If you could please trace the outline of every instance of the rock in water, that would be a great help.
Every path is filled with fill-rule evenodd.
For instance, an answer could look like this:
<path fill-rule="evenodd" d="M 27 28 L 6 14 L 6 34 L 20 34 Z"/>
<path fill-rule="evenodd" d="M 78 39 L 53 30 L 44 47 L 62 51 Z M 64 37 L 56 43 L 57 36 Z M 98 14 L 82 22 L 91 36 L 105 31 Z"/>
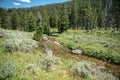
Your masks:
<path fill-rule="evenodd" d="M 82 54 L 82 50 L 72 50 L 73 55 L 74 54 L 78 54 L 81 55 Z"/>
<path fill-rule="evenodd" d="M 43 41 L 47 41 L 49 39 L 47 37 L 43 37 L 42 39 Z"/>
<path fill-rule="evenodd" d="M 45 51 L 48 56 L 52 57 L 53 51 L 44 44 L 43 46 L 44 46 Z"/>
<path fill-rule="evenodd" d="M 52 50 L 48 49 L 46 49 L 46 52 L 48 56 L 52 57 L 52 53 L 53 54 Z"/>
<path fill-rule="evenodd" d="M 54 42 L 55 44 L 59 46 L 60 46 L 60 43 L 59 43 L 55 41 Z"/>

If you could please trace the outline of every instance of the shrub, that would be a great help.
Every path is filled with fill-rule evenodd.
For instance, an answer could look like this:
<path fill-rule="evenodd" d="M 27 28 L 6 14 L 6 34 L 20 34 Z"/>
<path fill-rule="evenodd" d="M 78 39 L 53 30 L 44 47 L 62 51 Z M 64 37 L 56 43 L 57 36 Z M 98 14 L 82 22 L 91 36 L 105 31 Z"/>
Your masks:
<path fill-rule="evenodd" d="M 1 29 L 0 31 L 0 35 L 1 33 L 4 37 L 8 37 L 6 39 L 8 40 L 4 41 L 5 49 L 8 51 L 12 51 L 10 52 L 15 51 L 19 50 L 17 51 L 23 51 L 24 52 L 32 50 L 33 48 L 37 48 L 38 46 L 38 42 L 33 40 L 32 39 L 32 34 L 30 33 L 18 31 L 8 30 Z"/>
<path fill-rule="evenodd" d="M 73 73 L 78 75 L 80 77 L 84 79 L 91 80 L 118 80 L 118 78 L 117 78 L 111 74 L 109 73 L 103 72 L 96 68 L 96 65 L 92 63 L 85 61 L 80 61 L 82 62 L 78 62 L 74 64 L 73 65 L 71 68 L 71 69 Z"/>
<path fill-rule="evenodd" d="M 72 68 L 71 68 L 76 75 L 77 73 L 77 75 L 86 79 L 93 79 L 92 71 L 93 73 L 92 68 L 93 70 L 92 64 L 86 61 L 81 61 L 83 62 L 79 62 L 72 66 Z"/>
<path fill-rule="evenodd" d="M 38 47 L 38 42 L 33 40 L 32 39 L 32 34 L 31 33 L 23 32 L 18 31 L 6 30 L 1 29 L 0 31 L 0 35 L 1 33 L 4 37 L 8 37 L 6 39 L 8 40 L 4 41 L 5 49 L 8 51 L 12 51 L 10 52 L 15 51 L 24 51 L 22 52 L 30 51 L 34 48 Z"/>
<path fill-rule="evenodd" d="M 106 50 L 106 49 L 99 47 L 101 46 L 96 47 L 90 46 L 85 46 L 83 49 L 83 53 L 87 55 L 91 56 L 104 60 L 115 63 L 119 64 L 120 62 L 120 57 L 119 53 L 114 52 L 110 50 Z"/>
<path fill-rule="evenodd" d="M 5 45 L 5 47 L 7 51 L 12 51 L 10 52 L 15 51 L 24 51 L 22 52 L 31 51 L 33 48 L 37 48 L 38 46 L 38 42 L 35 41 L 31 39 L 27 38 L 19 38 L 21 39 L 15 38 L 9 38 L 11 39 L 6 40 Z"/>
<path fill-rule="evenodd" d="M 53 65 L 57 65 L 61 63 L 61 62 L 60 58 L 53 56 L 54 57 L 46 56 L 47 55 L 43 56 L 42 57 L 40 60 L 39 62 L 38 60 L 39 67 L 42 69 L 46 70 L 50 70 L 53 66 Z"/>
<path fill-rule="evenodd" d="M 114 35 L 109 33 L 109 31 L 98 31 L 103 34 L 95 33 L 84 33 L 84 31 L 74 30 L 70 30 L 68 31 L 67 32 L 62 34 L 57 38 L 58 42 L 65 46 L 66 47 L 70 48 L 71 49 L 75 49 L 80 47 L 83 51 L 83 54 L 94 57 L 104 60 L 114 63 L 120 64 L 120 49 L 119 51 L 120 44 L 119 39 L 120 39 L 118 35 Z M 106 34 L 102 33 L 104 32 L 108 33 Z"/>
<path fill-rule="evenodd" d="M 43 28 L 40 24 L 40 26 L 37 27 L 39 28 L 37 28 L 33 38 L 34 40 L 39 41 L 42 36 L 43 32 Z"/>
<path fill-rule="evenodd" d="M 70 49 L 75 49 L 79 47 L 80 46 L 76 43 L 72 41 L 62 38 L 58 38 L 57 41 L 61 44 Z"/>
<path fill-rule="evenodd" d="M 18 31 L 12 30 L 7 30 L 1 29 L 0 32 L 1 35 L 8 38 L 24 38 L 24 37 L 28 38 L 32 38 L 32 34 L 27 32 Z"/>
<path fill-rule="evenodd" d="M 16 70 L 15 64 L 11 62 L 8 62 L 4 64 L 4 65 L 0 70 L 0 80 L 7 80 L 5 79 L 11 77 Z"/>

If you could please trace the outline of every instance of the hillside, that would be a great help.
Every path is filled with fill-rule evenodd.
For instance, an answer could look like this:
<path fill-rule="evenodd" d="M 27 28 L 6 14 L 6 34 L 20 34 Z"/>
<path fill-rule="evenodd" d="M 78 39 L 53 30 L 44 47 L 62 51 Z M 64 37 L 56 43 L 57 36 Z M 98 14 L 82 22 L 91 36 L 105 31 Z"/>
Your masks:
<path fill-rule="evenodd" d="M 26 8 L 7 8 L 9 9 L 0 8 L 0 80 L 119 80 L 120 78 L 120 14 L 120 0 L 72 0 L 67 2 L 61 3 L 50 4 L 42 6 L 38 6 Z M 31 0 L 27 2 L 20 2 L 25 0 L 23 0 L 15 1 L 21 6 L 24 4 L 30 4 Z"/>
<path fill-rule="evenodd" d="M 83 79 L 91 80 L 89 79 L 102 80 L 106 79 L 113 80 L 119 80 L 114 76 L 112 74 L 119 76 L 120 74 L 115 72 L 119 70 L 120 68 L 118 65 L 111 64 L 107 62 L 101 61 L 97 59 L 83 55 L 78 55 L 72 54 L 68 48 L 61 45 L 62 44 L 59 45 L 55 43 L 56 37 L 49 36 L 47 41 L 42 40 L 39 44 L 36 41 L 32 40 L 32 34 L 34 33 L 27 33 L 25 32 L 5 30 L 1 29 L 0 32 L 0 55 L 0 65 L 1 63 L 0 70 L 0 78 L 1 80 L 5 79 L 14 80 L 12 79 L 20 80 L 18 79 L 35 80 L 78 80 L 80 79 L 85 80 Z M 52 50 L 52 56 L 48 55 L 50 54 L 48 50 L 46 53 L 44 46 L 42 45 L 45 45 L 50 49 Z M 110 74 L 109 72 L 110 70 Z M 99 73 L 99 77 L 98 75 Z"/>
<path fill-rule="evenodd" d="M 2 28 L 7 29 L 14 29 L 31 32 L 32 31 L 34 31 L 37 27 L 37 22 L 38 24 L 40 17 L 41 19 L 42 26 L 46 27 L 57 28 L 58 28 L 59 32 L 61 28 L 65 24 L 64 29 L 83 29 L 87 30 L 98 29 L 105 29 L 105 30 L 109 29 L 113 30 L 113 33 L 115 30 L 119 30 L 120 26 L 119 27 L 120 23 L 119 16 L 120 18 L 119 12 L 120 14 L 120 1 L 118 0 L 81 0 L 74 0 L 64 3 L 51 4 L 43 6 L 33 7 L 29 8 L 7 9 L 8 10 L 0 8 L 0 23 Z M 65 23 L 61 23 L 64 21 Z"/>

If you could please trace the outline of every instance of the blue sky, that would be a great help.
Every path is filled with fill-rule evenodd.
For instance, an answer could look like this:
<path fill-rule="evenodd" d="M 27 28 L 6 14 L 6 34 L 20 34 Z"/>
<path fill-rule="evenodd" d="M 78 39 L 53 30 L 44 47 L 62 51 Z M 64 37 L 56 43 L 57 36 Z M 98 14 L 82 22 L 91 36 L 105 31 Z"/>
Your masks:
<path fill-rule="evenodd" d="M 21 8 L 30 7 L 42 5 L 50 4 L 55 3 L 57 3 L 69 1 L 71 0 L 0 0 L 0 7 L 5 8 Z"/>

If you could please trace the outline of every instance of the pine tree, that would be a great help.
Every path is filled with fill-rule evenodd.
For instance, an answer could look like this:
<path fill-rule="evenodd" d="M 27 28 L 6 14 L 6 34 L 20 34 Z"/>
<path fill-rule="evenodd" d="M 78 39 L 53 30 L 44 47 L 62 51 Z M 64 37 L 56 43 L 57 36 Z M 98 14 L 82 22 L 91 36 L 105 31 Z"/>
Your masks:
<path fill-rule="evenodd" d="M 11 24 L 12 26 L 11 21 L 11 17 L 8 15 L 7 15 L 3 16 L 3 18 L 1 20 L 1 27 L 5 29 L 11 29 Z"/>
<path fill-rule="evenodd" d="M 71 13 L 72 20 L 71 18 L 72 22 L 71 20 L 73 29 L 78 29 L 78 8 L 77 1 L 75 0 L 73 0 L 73 8 L 72 6 L 71 10 L 72 8 Z"/>
<path fill-rule="evenodd" d="M 68 29 L 69 25 L 69 22 L 67 10 L 65 5 L 64 4 L 61 8 L 59 20 L 58 30 L 60 33 L 64 32 Z"/>
<path fill-rule="evenodd" d="M 39 41 L 42 37 L 43 32 L 43 28 L 40 21 L 37 21 L 37 28 L 33 38 L 34 40 Z"/>
<path fill-rule="evenodd" d="M 29 31 L 29 16 L 27 12 L 24 12 L 22 16 L 22 18 L 23 18 L 21 22 L 22 26 L 24 26 L 24 28 L 22 27 L 24 31 Z M 24 20 L 24 21 L 23 22 L 23 20 Z"/>
<path fill-rule="evenodd" d="M 50 33 L 50 28 L 49 17 L 46 10 L 44 10 L 43 13 L 42 23 L 43 25 L 43 33 L 49 35 Z"/>
<path fill-rule="evenodd" d="M 31 32 L 35 30 L 36 22 L 35 23 L 35 18 L 32 13 L 31 13 L 29 17 L 28 26 L 28 31 Z"/>
<path fill-rule="evenodd" d="M 12 20 L 12 29 L 18 29 L 20 26 L 20 21 L 19 16 L 16 11 L 14 13 L 13 11 Z"/>
<path fill-rule="evenodd" d="M 54 31 L 54 27 L 55 29 L 58 28 L 58 23 L 59 17 L 58 10 L 55 8 L 54 7 L 52 14 L 51 12 L 50 21 L 50 25 L 52 29 L 53 27 L 53 33 Z"/>
<path fill-rule="evenodd" d="M 38 11 L 37 16 L 38 16 L 36 24 L 36 29 L 33 39 L 37 41 L 39 41 L 42 37 L 43 31 L 42 22 L 41 24 L 42 19 L 41 15 Z"/>
<path fill-rule="evenodd" d="M 51 26 L 47 25 L 42 26 L 45 27 L 43 29 L 43 33 L 49 35 L 50 35 L 50 27 Z"/>

